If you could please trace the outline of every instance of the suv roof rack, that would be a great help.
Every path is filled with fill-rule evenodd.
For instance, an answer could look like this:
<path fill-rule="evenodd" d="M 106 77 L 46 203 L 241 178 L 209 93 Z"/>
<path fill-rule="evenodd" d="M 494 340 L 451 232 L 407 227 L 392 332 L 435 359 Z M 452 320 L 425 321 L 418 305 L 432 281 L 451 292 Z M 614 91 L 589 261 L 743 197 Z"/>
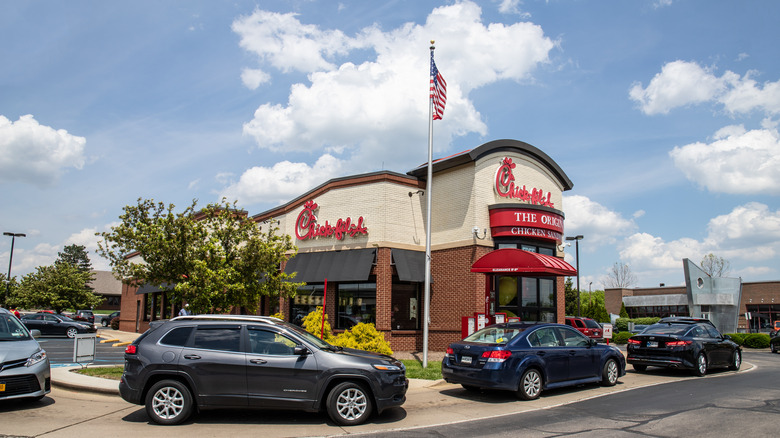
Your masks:
<path fill-rule="evenodd" d="M 235 321 L 253 321 L 255 322 L 260 321 L 272 323 L 279 323 L 284 321 L 275 317 L 256 315 L 246 315 L 224 314 L 200 314 L 198 315 L 194 315 L 178 316 L 171 319 L 171 321 L 194 320 L 212 320 Z"/>

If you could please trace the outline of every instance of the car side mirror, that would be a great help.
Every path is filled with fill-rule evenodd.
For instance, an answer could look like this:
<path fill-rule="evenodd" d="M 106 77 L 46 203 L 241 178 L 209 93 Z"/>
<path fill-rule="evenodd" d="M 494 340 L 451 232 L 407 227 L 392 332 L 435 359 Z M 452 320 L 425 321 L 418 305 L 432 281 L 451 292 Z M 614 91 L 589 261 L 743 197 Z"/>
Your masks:
<path fill-rule="evenodd" d="M 36 329 L 32 329 L 31 331 L 30 329 L 30 335 L 31 333 L 32 337 L 36 339 L 40 337 L 41 335 L 41 334 L 40 330 Z"/>
<path fill-rule="evenodd" d="M 296 345 L 294 349 L 294 355 L 302 356 L 306 356 L 311 352 L 305 347 L 300 345 Z"/>

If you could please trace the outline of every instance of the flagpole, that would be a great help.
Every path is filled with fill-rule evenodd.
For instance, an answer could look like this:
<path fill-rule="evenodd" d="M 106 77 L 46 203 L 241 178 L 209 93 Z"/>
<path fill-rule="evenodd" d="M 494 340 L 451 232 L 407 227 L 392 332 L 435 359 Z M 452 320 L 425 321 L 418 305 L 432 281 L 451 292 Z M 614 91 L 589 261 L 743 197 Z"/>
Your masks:
<path fill-rule="evenodd" d="M 433 123 L 433 90 L 431 89 L 429 96 L 429 111 L 428 154 L 426 192 L 426 244 L 425 267 L 424 315 L 423 336 L 423 369 L 427 369 L 428 361 L 429 325 L 430 321 L 430 298 L 431 276 L 431 233 L 432 177 L 432 149 Z M 432 61 L 435 48 L 433 39 L 431 42 L 430 50 Z M 433 80 L 432 71 L 431 73 L 431 80 Z"/>

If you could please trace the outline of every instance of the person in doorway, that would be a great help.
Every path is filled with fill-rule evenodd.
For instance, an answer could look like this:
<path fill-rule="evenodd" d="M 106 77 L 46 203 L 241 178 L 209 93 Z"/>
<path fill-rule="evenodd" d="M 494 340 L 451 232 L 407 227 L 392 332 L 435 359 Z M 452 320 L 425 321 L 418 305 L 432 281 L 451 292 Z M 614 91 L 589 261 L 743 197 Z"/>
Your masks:
<path fill-rule="evenodd" d="M 186 316 L 190 315 L 190 313 L 188 309 L 189 305 L 190 304 L 185 304 L 185 306 L 180 310 L 178 315 L 181 316 Z"/>

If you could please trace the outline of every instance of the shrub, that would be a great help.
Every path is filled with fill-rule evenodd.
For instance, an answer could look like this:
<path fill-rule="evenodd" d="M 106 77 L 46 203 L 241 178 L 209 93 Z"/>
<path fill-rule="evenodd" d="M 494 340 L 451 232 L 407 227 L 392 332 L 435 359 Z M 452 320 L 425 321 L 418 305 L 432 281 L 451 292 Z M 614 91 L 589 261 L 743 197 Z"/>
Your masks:
<path fill-rule="evenodd" d="M 337 346 L 374 352 L 388 355 L 392 355 L 393 353 L 382 332 L 377 331 L 373 323 L 358 323 L 350 329 L 336 336 L 332 343 Z"/>
<path fill-rule="evenodd" d="M 653 324 L 659 321 L 661 319 L 658 317 L 645 317 L 643 318 L 617 318 L 615 325 L 616 331 L 621 332 L 628 330 L 628 323 L 632 322 L 635 324 L 639 324 L 648 325 Z"/>
<path fill-rule="evenodd" d="M 114 317 L 110 322 L 110 327 L 115 330 L 118 330 L 119 328 L 119 324 L 120 320 L 119 317 Z"/>
<path fill-rule="evenodd" d="M 760 333 L 754 333 L 745 335 L 744 342 L 744 346 L 748 348 L 768 348 L 770 344 L 770 338 L 768 334 Z"/>
<path fill-rule="evenodd" d="M 629 332 L 625 331 L 622 331 L 617 333 L 613 333 L 612 343 L 613 341 L 613 343 L 623 345 L 621 344 L 626 344 L 628 340 L 633 334 Z"/>
<path fill-rule="evenodd" d="M 318 306 L 315 311 L 312 312 L 303 318 L 303 328 L 310 333 L 331 343 L 334 338 L 331 327 L 329 323 L 327 314 L 325 315 L 324 332 L 324 336 L 321 336 L 323 324 L 322 323 L 322 313 L 323 309 L 322 306 Z"/>
<path fill-rule="evenodd" d="M 284 320 L 284 315 L 280 312 L 278 312 L 269 316 L 282 320 Z"/>
<path fill-rule="evenodd" d="M 734 342 L 739 345 L 744 345 L 746 335 L 741 333 L 730 333 L 726 335 L 729 336 L 733 342 Z"/>

